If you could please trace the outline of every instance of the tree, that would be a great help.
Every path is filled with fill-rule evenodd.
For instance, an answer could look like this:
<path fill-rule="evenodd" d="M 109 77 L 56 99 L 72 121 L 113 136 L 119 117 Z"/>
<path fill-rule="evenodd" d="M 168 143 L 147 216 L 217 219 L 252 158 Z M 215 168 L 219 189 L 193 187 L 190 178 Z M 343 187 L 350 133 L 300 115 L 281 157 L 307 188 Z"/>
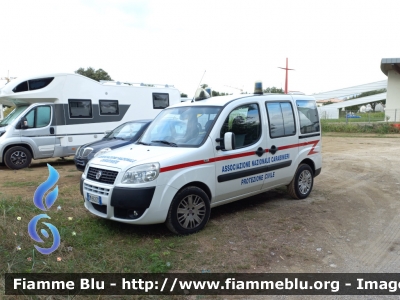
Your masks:
<path fill-rule="evenodd" d="M 9 106 L 8 106 L 4 109 L 3 110 L 3 114 L 4 118 L 10 113 L 14 110 L 15 107 Z"/>
<path fill-rule="evenodd" d="M 187 94 L 183 93 L 182 92 L 180 96 L 182 97 L 180 98 L 184 98 L 188 97 Z"/>
<path fill-rule="evenodd" d="M 212 89 L 210 97 L 211 96 L 213 97 L 218 96 L 230 95 L 227 93 L 220 92 L 213 90 Z M 209 88 L 208 84 L 203 84 L 202 83 L 201 88 L 206 89 L 208 86 Z"/>
<path fill-rule="evenodd" d="M 279 89 L 273 86 L 274 87 L 269 88 L 271 87 L 268 87 L 265 89 L 264 90 L 265 93 L 273 93 L 284 94 L 284 90 L 283 92 L 282 88 Z"/>
<path fill-rule="evenodd" d="M 100 68 L 101 69 L 96 70 L 90 67 L 85 70 L 84 68 L 80 68 L 74 72 L 81 75 L 82 75 L 97 81 L 104 80 L 108 80 L 112 81 L 113 80 L 107 72 Z"/>

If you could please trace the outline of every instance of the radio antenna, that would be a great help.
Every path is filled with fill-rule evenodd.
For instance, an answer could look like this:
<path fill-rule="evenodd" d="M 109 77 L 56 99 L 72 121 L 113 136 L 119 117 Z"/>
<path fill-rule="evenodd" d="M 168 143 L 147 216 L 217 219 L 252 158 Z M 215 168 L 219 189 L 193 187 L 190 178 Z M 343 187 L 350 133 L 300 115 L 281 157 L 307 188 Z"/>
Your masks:
<path fill-rule="evenodd" d="M 195 93 L 191 102 L 194 102 L 195 100 L 195 98 L 196 92 L 201 83 L 204 76 L 206 72 L 206 70 L 205 70 L 202 76 L 198 86 L 196 89 Z"/>

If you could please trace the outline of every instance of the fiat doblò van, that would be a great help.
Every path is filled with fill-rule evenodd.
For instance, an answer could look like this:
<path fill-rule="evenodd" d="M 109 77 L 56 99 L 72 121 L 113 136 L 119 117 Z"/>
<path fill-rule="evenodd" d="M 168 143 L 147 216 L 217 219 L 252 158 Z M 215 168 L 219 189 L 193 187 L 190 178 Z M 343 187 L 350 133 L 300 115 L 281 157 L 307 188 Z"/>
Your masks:
<path fill-rule="evenodd" d="M 313 187 L 314 177 L 320 174 L 322 165 L 320 124 L 315 99 L 309 96 L 299 95 L 265 94 L 244 94 L 209 98 L 203 101 L 187 102 L 174 105 L 163 110 L 153 121 L 136 144 L 123 147 L 94 158 L 87 165 L 81 179 L 80 186 L 86 208 L 95 215 L 116 221 L 134 224 L 144 224 L 165 223 L 172 232 L 179 234 L 189 234 L 201 230 L 206 224 L 210 216 L 210 209 L 214 207 L 261 193 L 280 186 L 287 186 L 289 194 L 296 199 L 303 199 L 309 196 Z"/>

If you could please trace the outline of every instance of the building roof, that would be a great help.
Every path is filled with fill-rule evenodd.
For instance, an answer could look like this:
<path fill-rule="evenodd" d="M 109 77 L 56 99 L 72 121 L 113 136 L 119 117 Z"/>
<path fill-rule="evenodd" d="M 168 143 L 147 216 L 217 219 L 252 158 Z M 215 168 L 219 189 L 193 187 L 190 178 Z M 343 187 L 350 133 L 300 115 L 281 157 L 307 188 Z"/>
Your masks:
<path fill-rule="evenodd" d="M 386 98 L 386 92 L 378 94 L 377 94 L 365 97 L 358 98 L 353 100 L 349 100 L 337 103 L 326 105 L 322 107 L 331 108 L 340 108 L 352 106 L 356 105 L 360 105 L 378 101 L 385 100 Z"/>
<path fill-rule="evenodd" d="M 387 76 L 388 76 L 388 71 L 391 70 L 396 70 L 399 74 L 400 72 L 400 58 L 383 58 L 381 62 L 381 69 L 383 73 Z"/>
<path fill-rule="evenodd" d="M 387 80 L 383 80 L 383 81 L 374 82 L 366 84 L 351 87 L 325 92 L 312 95 L 317 100 L 331 99 L 333 98 L 346 97 L 356 95 L 365 92 L 387 88 Z"/>
<path fill-rule="evenodd" d="M 329 103 L 327 102 L 335 103 L 342 102 L 345 100 L 334 98 L 332 99 L 318 100 L 315 102 L 320 103 Z"/>

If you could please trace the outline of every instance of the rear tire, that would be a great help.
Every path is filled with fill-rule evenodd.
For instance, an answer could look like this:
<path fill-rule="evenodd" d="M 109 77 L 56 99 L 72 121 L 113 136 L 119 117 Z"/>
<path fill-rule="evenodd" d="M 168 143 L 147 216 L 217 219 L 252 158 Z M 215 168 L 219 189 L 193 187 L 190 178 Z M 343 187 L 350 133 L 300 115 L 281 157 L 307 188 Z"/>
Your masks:
<path fill-rule="evenodd" d="M 288 186 L 288 193 L 295 199 L 304 199 L 308 197 L 312 190 L 313 185 L 314 175 L 312 170 L 310 166 L 306 164 L 301 164 L 298 168 L 292 180 Z"/>
<path fill-rule="evenodd" d="M 176 234 L 180 234 L 185 235 L 197 232 L 204 228 L 208 221 L 210 216 L 210 203 L 209 198 L 203 190 L 194 186 L 189 186 L 176 194 L 171 204 L 167 217 L 166 224 L 169 230 Z"/>
<path fill-rule="evenodd" d="M 10 169 L 16 170 L 29 167 L 29 164 L 30 166 L 32 160 L 32 156 L 30 152 L 27 148 L 19 146 L 14 146 L 16 147 L 12 147 L 6 151 L 4 157 L 4 161 L 7 167 Z"/>

